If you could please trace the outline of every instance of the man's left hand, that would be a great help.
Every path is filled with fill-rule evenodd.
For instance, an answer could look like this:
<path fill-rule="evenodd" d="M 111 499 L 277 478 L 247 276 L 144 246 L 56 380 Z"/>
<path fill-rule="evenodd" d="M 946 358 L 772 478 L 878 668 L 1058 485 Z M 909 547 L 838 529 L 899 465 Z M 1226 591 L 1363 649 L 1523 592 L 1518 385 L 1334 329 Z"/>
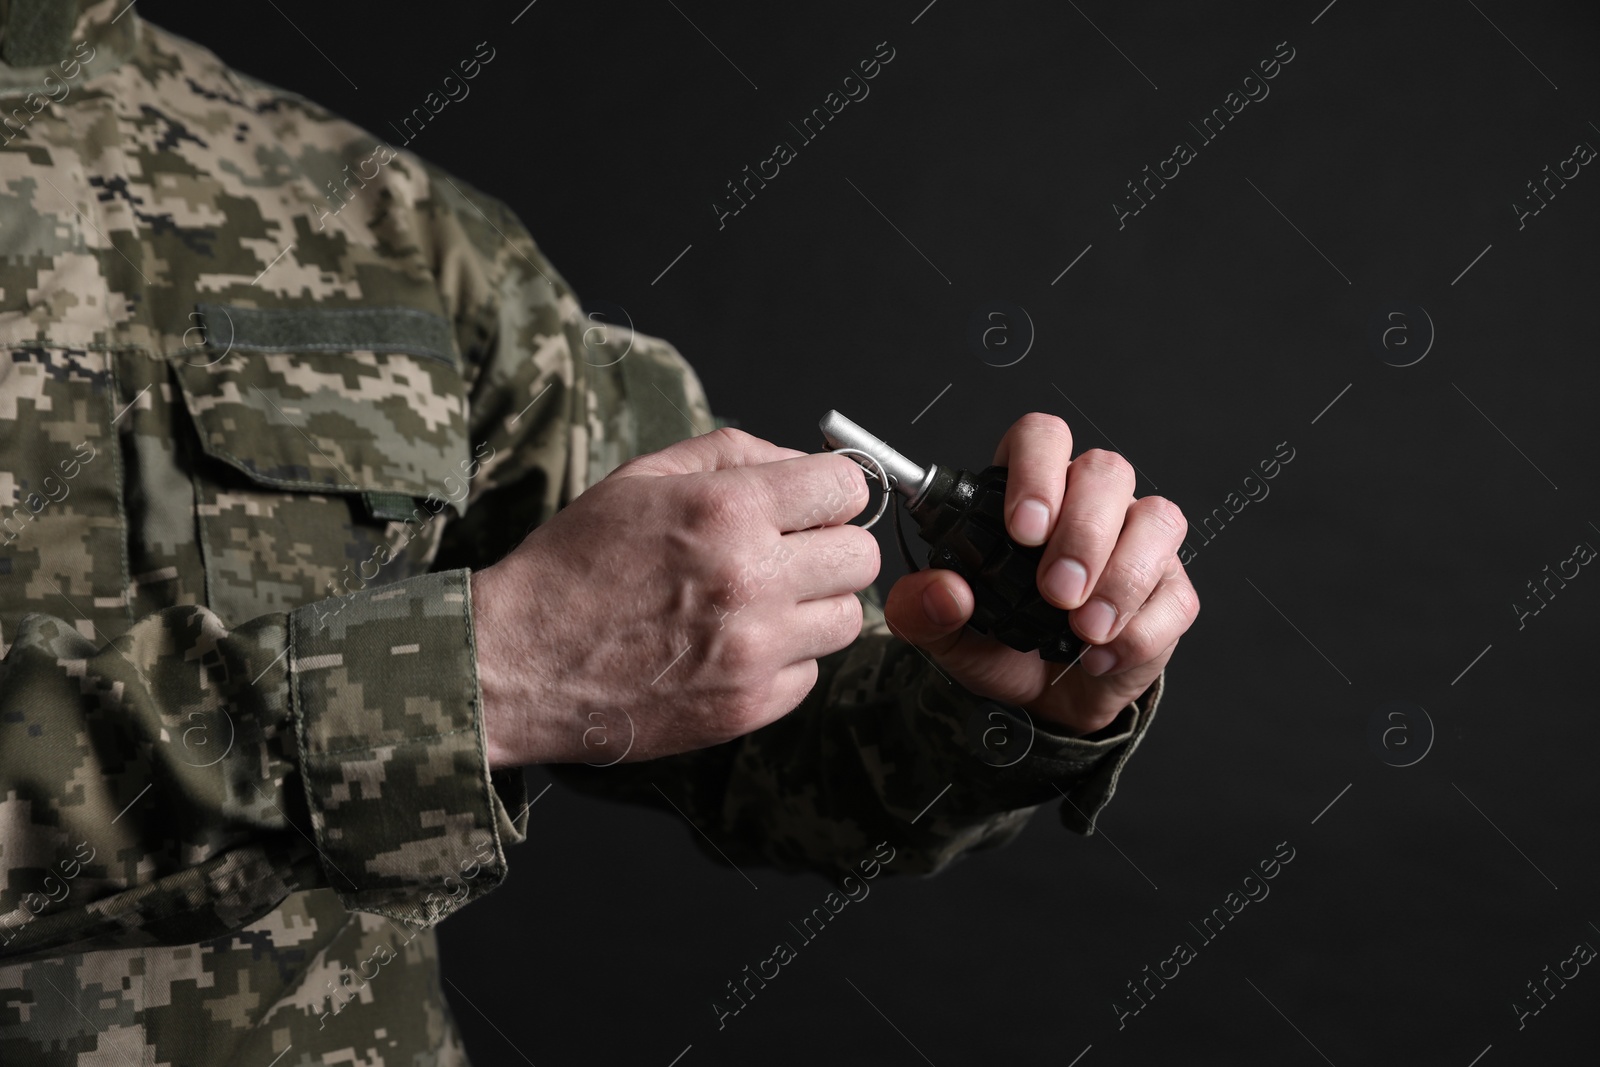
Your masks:
<path fill-rule="evenodd" d="M 1067 735 L 1089 734 L 1104 727 L 1156 680 L 1200 610 L 1198 597 L 1176 553 L 1187 533 L 1187 522 L 1178 506 L 1158 495 L 1134 499 L 1135 469 L 1119 454 L 1094 448 L 1071 460 L 1072 436 L 1064 421 L 1052 415 L 1031 412 L 1014 423 L 999 443 L 993 463 L 1009 467 L 1004 511 L 1007 531 L 1020 545 L 1046 545 L 1036 578 L 1046 601 L 1068 611 L 1073 631 L 1091 646 L 1073 666 L 1043 661 L 1037 652 L 1022 653 L 965 627 L 976 604 L 970 586 L 953 570 L 930 568 L 902 577 L 889 592 L 884 615 L 894 633 L 926 651 L 944 673 L 977 696 L 1023 707 Z"/>

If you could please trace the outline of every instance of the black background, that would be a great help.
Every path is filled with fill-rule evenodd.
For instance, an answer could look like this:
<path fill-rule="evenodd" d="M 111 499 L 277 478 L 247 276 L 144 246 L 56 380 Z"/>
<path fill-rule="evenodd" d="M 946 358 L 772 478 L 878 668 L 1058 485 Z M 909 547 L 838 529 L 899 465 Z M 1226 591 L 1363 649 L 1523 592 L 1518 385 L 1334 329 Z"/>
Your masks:
<path fill-rule="evenodd" d="M 1115 447 L 1140 469 L 1139 493 L 1173 498 L 1196 526 L 1285 441 L 1296 458 L 1212 540 L 1190 537 L 1203 612 L 1172 661 L 1163 709 L 1093 838 L 1074 837 L 1042 811 L 1017 843 L 925 880 L 881 879 L 720 1033 L 710 1001 L 828 892 L 822 879 L 706 863 L 682 820 L 551 791 L 538 799 L 507 885 L 444 926 L 446 990 L 477 1064 L 923 1063 L 1531 1064 L 1595 1062 L 1600 975 L 1588 967 L 1520 1030 L 1511 1002 L 1582 940 L 1600 947 L 1594 760 L 1600 738 L 1587 679 L 1600 581 L 1587 566 L 1520 629 L 1513 603 L 1584 541 L 1600 547 L 1593 432 L 1595 244 L 1600 178 L 1589 165 L 1519 230 L 1513 202 L 1581 141 L 1600 147 L 1594 6 L 1545 3 L 1004 3 L 675 3 L 227 4 L 149 0 L 141 14 L 400 143 L 392 127 L 484 40 L 497 57 L 409 146 L 512 205 L 586 302 L 608 300 L 692 359 L 720 413 L 790 447 L 817 448 L 815 419 L 835 405 L 918 459 L 981 466 L 1010 421 L 1033 408 L 1062 415 L 1081 449 Z M 720 231 L 711 204 L 883 40 L 896 51 L 870 88 Z M 1284 40 L 1296 58 L 1123 229 L 1111 206 L 1197 122 Z M 992 367 L 967 342 L 972 315 L 995 299 L 1026 309 L 1037 337 L 1020 364 Z M 1369 723 L 1391 699 L 1424 708 L 1437 734 L 1421 762 L 1397 769 L 1369 741 Z M 1422 306 L 1437 335 L 1425 359 L 1397 368 L 1368 342 L 1369 322 L 1399 303 Z M 1189 929 L 1282 841 L 1297 858 L 1211 945 Z M 1186 939 L 1200 955 L 1121 1031 L 1111 1001 Z M 1427 728 L 1413 710 L 1388 757 L 1422 751 Z M 1401 320 L 1413 347 L 1388 353 L 1402 363 L 1426 349 L 1426 319 Z M 899 566 L 886 541 L 884 589 Z"/>

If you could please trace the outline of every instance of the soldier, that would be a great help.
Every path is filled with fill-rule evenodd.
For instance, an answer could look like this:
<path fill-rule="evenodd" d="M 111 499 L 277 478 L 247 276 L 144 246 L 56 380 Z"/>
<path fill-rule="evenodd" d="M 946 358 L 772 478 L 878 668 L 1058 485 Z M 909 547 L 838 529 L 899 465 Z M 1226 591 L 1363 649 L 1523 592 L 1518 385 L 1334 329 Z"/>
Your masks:
<path fill-rule="evenodd" d="M 12 0 L 0 4 L 0 339 L 0 540 L 0 1060 L 6 1063 L 466 1062 L 439 983 L 434 924 L 499 883 L 527 822 L 520 766 L 547 762 L 577 787 L 677 808 L 735 860 L 839 873 L 890 842 L 890 873 L 934 872 L 965 852 L 1009 841 L 1041 803 L 1058 802 L 1065 826 L 1086 834 L 1156 712 L 1168 660 L 1199 607 L 1176 555 L 1186 524 L 1169 502 L 1132 496 L 1133 472 L 1119 456 L 1092 450 L 1072 461 L 1068 429 L 1050 416 L 1026 415 L 1000 441 L 996 462 L 1011 464 L 1008 528 L 1024 543 L 1049 544 L 1039 581 L 1095 649 L 1067 673 L 964 629 L 973 595 L 951 571 L 925 570 L 897 582 L 881 612 L 867 590 L 879 569 L 875 541 L 848 523 L 868 494 L 851 460 L 782 448 L 715 424 L 699 381 L 671 345 L 623 330 L 607 339 L 622 360 L 589 359 L 579 302 L 505 206 L 294 95 L 233 72 L 206 50 L 142 22 L 125 0 Z M 1034 731 L 1025 756 L 988 761 L 972 721 Z"/>

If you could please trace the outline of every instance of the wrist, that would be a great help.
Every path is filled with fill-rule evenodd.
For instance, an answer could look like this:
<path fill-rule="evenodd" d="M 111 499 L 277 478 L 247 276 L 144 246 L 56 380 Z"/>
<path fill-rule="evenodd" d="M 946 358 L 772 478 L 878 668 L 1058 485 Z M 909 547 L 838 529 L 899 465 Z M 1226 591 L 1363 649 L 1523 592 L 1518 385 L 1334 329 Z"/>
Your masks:
<path fill-rule="evenodd" d="M 472 572 L 470 579 L 476 664 L 481 702 L 480 712 L 489 768 L 494 771 L 536 763 L 570 761 L 571 757 L 559 744 L 559 731 L 553 728 L 541 696 L 550 690 L 538 675 L 545 658 L 537 654 L 535 629 L 519 606 L 527 604 L 527 598 L 516 593 L 514 578 L 505 572 L 503 563 Z"/>

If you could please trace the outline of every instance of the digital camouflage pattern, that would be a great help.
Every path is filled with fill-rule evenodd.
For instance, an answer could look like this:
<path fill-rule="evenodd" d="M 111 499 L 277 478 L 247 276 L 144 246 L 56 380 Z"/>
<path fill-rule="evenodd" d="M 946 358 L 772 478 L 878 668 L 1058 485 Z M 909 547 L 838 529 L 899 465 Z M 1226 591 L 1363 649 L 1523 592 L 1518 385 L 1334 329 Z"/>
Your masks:
<path fill-rule="evenodd" d="M 612 327 L 601 358 L 577 300 L 506 207 L 295 96 L 232 72 L 205 49 L 143 23 L 121 0 L 0 0 L 0 570 L 0 1063 L 11 1064 L 453 1064 L 466 1062 L 440 983 L 433 924 L 505 878 L 508 846 L 524 840 L 527 802 L 519 775 L 488 772 L 481 729 L 468 578 L 624 459 L 715 425 L 699 382 L 671 345 Z M 1054 737 L 951 686 L 874 614 L 859 642 L 824 662 L 818 687 L 793 715 L 740 741 L 650 764 L 558 769 L 583 790 L 679 808 L 737 860 L 830 870 L 888 838 L 903 871 L 935 871 L 964 852 L 1009 841 L 1038 805 L 1059 801 L 1064 823 L 1086 833 L 1156 711 L 1162 680 L 1095 740 Z M 993 758 L 995 730 L 1026 756 Z"/>

